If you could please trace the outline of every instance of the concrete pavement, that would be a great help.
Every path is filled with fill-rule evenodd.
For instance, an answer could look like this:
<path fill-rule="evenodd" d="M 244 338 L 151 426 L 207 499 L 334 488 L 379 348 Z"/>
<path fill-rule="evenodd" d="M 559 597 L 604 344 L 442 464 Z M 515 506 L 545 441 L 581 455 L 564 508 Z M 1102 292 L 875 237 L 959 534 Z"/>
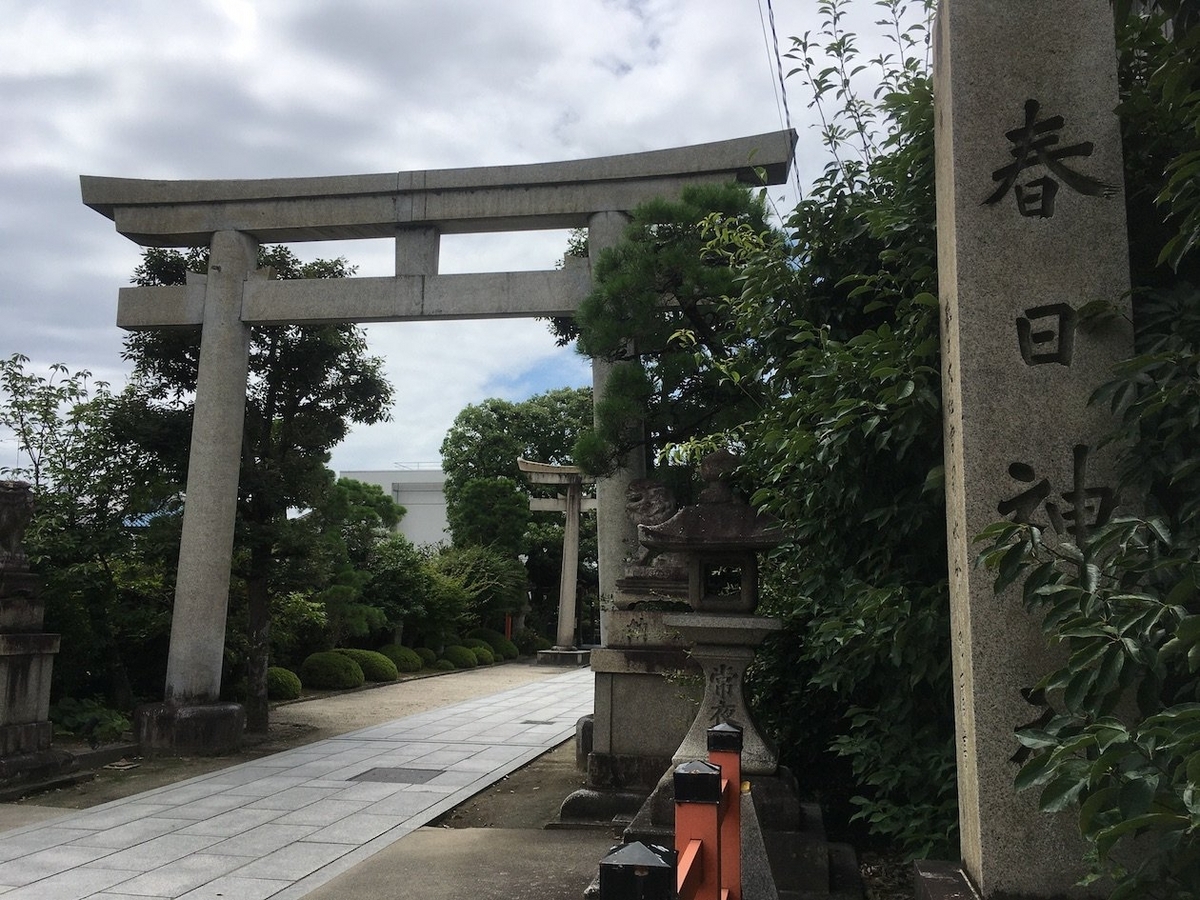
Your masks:
<path fill-rule="evenodd" d="M 358 887 L 323 896 L 394 897 L 408 894 L 394 862 L 404 856 L 411 870 L 435 877 L 434 859 L 446 860 L 448 844 L 480 843 L 481 856 L 459 854 L 459 869 L 486 874 L 507 897 L 517 896 L 502 869 L 481 869 L 488 857 L 508 863 L 513 880 L 528 884 L 533 859 L 560 860 L 562 870 L 576 863 L 567 848 L 575 843 L 587 855 L 579 865 L 593 873 L 606 837 L 592 835 L 589 842 L 561 833 L 516 831 L 506 836 L 488 831 L 486 839 L 428 829 L 401 849 L 396 843 L 432 819 L 572 736 L 576 719 L 592 710 L 592 672 L 573 670 L 493 694 L 421 712 L 88 809 L 13 828 L 0 836 L 0 896 L 7 900 L 216 900 L 288 900 L 307 896 L 335 879 Z M 456 896 L 470 895 L 451 883 L 445 886 Z"/>

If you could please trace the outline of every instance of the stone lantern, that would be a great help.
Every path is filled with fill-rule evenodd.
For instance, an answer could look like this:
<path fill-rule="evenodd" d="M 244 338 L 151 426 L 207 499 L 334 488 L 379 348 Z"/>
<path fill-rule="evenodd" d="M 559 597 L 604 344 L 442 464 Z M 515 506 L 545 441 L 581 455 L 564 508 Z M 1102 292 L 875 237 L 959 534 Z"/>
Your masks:
<path fill-rule="evenodd" d="M 49 704 L 53 659 L 59 649 L 60 635 L 42 633 L 44 604 L 39 596 L 37 576 L 32 573 L 23 547 L 23 535 L 33 512 L 32 492 L 25 482 L 0 481 L 0 682 L 3 686 L 0 696 L 0 783 L 37 779 L 60 771 L 69 764 L 70 755 L 51 750 L 53 726 L 49 719 Z"/>
<path fill-rule="evenodd" d="M 755 654 L 755 650 L 769 634 L 782 628 L 779 620 L 753 615 L 758 601 L 758 554 L 779 545 L 783 532 L 773 518 L 757 512 L 735 495 L 727 481 L 738 460 L 729 452 L 717 452 L 704 459 L 700 474 L 707 484 L 696 505 L 685 507 L 664 523 L 639 527 L 639 542 L 652 551 L 675 554 L 686 561 L 688 576 L 688 600 L 694 611 L 664 616 L 664 623 L 692 644 L 691 655 L 705 673 L 705 694 L 696 718 L 674 757 L 676 763 L 705 757 L 707 728 L 723 721 L 735 722 L 744 729 L 742 770 L 748 774 L 773 775 L 778 767 L 778 754 L 753 723 L 744 696 L 744 675 Z"/>

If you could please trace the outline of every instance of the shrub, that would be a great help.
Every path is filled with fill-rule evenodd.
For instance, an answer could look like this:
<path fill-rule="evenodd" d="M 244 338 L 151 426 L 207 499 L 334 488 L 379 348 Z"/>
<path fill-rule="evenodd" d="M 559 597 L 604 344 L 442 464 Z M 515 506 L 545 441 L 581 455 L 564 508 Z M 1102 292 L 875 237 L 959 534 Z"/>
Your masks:
<path fill-rule="evenodd" d="M 491 643 L 492 648 L 498 659 L 512 660 L 520 657 L 520 652 L 515 644 L 510 640 L 501 636 Z"/>
<path fill-rule="evenodd" d="M 449 671 L 454 670 L 457 668 L 453 662 L 448 659 L 442 658 L 437 660 L 429 667 L 438 671 Z"/>
<path fill-rule="evenodd" d="M 301 696 L 302 683 L 299 677 L 292 671 L 283 667 L 273 666 L 267 669 L 267 692 L 269 700 L 294 700 Z"/>
<path fill-rule="evenodd" d="M 397 665 L 388 657 L 376 651 L 347 648 L 339 648 L 334 651 L 352 659 L 359 665 L 363 672 L 365 680 L 375 683 L 395 681 L 398 677 Z"/>
<path fill-rule="evenodd" d="M 426 647 L 415 648 L 415 652 L 420 659 L 424 667 L 432 667 L 438 659 L 436 652 Z"/>
<path fill-rule="evenodd" d="M 520 651 L 514 643 L 499 632 L 492 629 L 482 628 L 477 628 L 470 632 L 469 637 L 483 640 L 488 644 L 497 660 L 502 659 L 515 659 L 520 655 Z"/>
<path fill-rule="evenodd" d="M 325 690 L 339 690 L 360 687 L 366 681 L 362 669 L 356 661 L 345 654 L 334 651 L 320 651 L 309 656 L 302 663 L 299 674 L 302 683 L 312 689 Z"/>
<path fill-rule="evenodd" d="M 495 661 L 495 657 L 490 648 L 485 645 L 483 646 L 467 646 L 475 657 L 478 665 L 491 666 Z"/>
<path fill-rule="evenodd" d="M 49 716 L 57 731 L 86 739 L 93 747 L 99 744 L 119 741 L 131 727 L 129 720 L 121 713 L 93 699 L 78 699 L 67 697 L 50 707 Z"/>
<path fill-rule="evenodd" d="M 412 649 L 401 645 L 390 644 L 380 648 L 379 652 L 392 661 L 399 672 L 404 673 L 418 672 L 425 664 L 422 657 Z"/>
<path fill-rule="evenodd" d="M 475 668 L 478 664 L 476 657 L 472 651 L 468 648 L 460 645 L 448 645 L 443 652 L 443 657 L 453 663 L 455 668 L 464 669 L 470 669 Z"/>
<path fill-rule="evenodd" d="M 491 650 L 490 644 L 485 640 L 474 637 L 468 637 L 460 642 L 462 646 L 474 649 L 475 648 L 482 648 Z"/>
<path fill-rule="evenodd" d="M 532 655 L 538 651 L 551 649 L 551 642 L 543 638 L 533 629 L 524 628 L 514 633 L 513 642 L 522 655 Z"/>

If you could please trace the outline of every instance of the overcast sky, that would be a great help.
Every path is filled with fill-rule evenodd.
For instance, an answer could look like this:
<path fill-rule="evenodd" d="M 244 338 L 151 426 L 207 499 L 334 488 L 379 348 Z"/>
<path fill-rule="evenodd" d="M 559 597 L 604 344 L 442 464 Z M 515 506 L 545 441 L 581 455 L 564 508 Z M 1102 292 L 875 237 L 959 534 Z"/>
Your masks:
<path fill-rule="evenodd" d="M 784 127 L 765 0 L 191 0 L 185 4 L 152 0 L 0 0 L 0 315 L 0 357 L 22 352 L 40 370 L 54 362 L 89 370 L 119 389 L 126 379 L 115 315 L 118 287 L 128 284 L 141 250 L 80 201 L 79 174 L 178 179 L 310 176 L 543 162 L 651 150 L 751 135 Z M 370 326 L 367 337 L 397 390 L 392 422 L 357 431 L 332 454 L 334 469 L 389 469 L 400 463 L 435 462 L 446 430 L 462 407 L 493 396 L 519 400 L 548 389 L 590 383 L 589 367 L 569 349 L 558 349 L 542 322 L 512 320 L 466 323 L 402 323 Z M 443 239 L 441 272 L 552 268 L 565 247 L 565 234 Z M 365 275 L 392 275 L 392 249 L 386 241 L 294 246 L 301 259 L 344 255 Z M 793 123 L 799 131 L 799 179 L 806 183 L 825 162 L 802 86 L 793 78 L 787 88 Z M 793 36 L 816 27 L 816 0 L 774 0 L 781 51 Z M 14 443 L 0 435 L 0 466 L 19 463 Z M 874 4 L 862 0 L 855 15 L 869 23 Z M 777 188 L 784 209 L 795 201 L 795 190 Z"/>

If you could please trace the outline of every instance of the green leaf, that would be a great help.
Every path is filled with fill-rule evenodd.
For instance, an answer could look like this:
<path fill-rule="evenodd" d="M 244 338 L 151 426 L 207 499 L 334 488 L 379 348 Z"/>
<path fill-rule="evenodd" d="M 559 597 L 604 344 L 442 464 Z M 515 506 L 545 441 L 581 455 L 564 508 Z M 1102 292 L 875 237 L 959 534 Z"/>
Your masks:
<path fill-rule="evenodd" d="M 1088 836 L 1095 832 L 1101 825 L 1096 818 L 1113 809 L 1120 791 L 1116 785 L 1110 785 L 1092 793 L 1081 805 L 1079 813 L 1079 825 L 1082 835 Z"/>
<path fill-rule="evenodd" d="M 1036 755 L 1022 766 L 1015 779 L 1014 784 L 1017 790 L 1025 790 L 1043 784 L 1053 776 L 1055 769 L 1051 753 Z"/>
<path fill-rule="evenodd" d="M 1142 815 L 1148 811 L 1156 793 L 1156 783 L 1135 776 L 1120 787 L 1118 804 L 1121 815 L 1126 819 Z"/>
<path fill-rule="evenodd" d="M 1074 804 L 1086 785 L 1086 781 L 1079 778 L 1074 775 L 1064 775 L 1054 779 L 1045 787 L 1039 799 L 1039 808 L 1045 812 L 1059 812 Z"/>

